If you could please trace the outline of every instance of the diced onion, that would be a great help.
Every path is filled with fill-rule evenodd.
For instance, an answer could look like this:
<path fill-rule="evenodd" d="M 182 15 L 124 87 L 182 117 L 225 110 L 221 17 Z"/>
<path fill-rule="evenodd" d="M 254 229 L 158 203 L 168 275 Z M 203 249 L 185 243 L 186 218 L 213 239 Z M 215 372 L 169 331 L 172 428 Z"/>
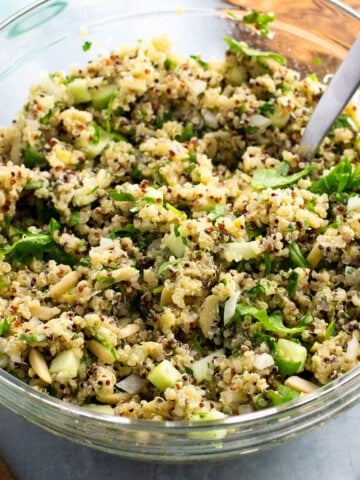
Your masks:
<path fill-rule="evenodd" d="M 224 320 L 224 325 L 225 325 L 230 321 L 233 316 L 235 312 L 237 301 L 239 297 L 241 291 L 237 291 L 227 300 L 224 306 L 224 312 L 223 316 Z"/>
<path fill-rule="evenodd" d="M 360 210 L 360 197 L 356 196 L 355 196 L 348 198 L 347 208 L 348 212 L 356 210 Z"/>
<path fill-rule="evenodd" d="M 202 115 L 205 122 L 209 127 L 214 128 L 218 128 L 218 125 L 217 114 L 209 110 L 205 109 L 202 110 Z"/>
<path fill-rule="evenodd" d="M 267 368 L 273 366 L 275 362 L 274 361 L 273 356 L 267 353 L 263 353 L 255 356 L 253 363 L 254 367 L 259 370 L 262 370 Z"/>
<path fill-rule="evenodd" d="M 352 360 L 356 360 L 360 352 L 360 345 L 358 337 L 358 333 L 355 331 L 353 334 L 352 338 L 348 343 L 346 354 L 347 357 Z"/>
<path fill-rule="evenodd" d="M 130 394 L 134 394 L 139 393 L 144 386 L 146 382 L 146 381 L 137 375 L 133 374 L 132 374 L 127 377 L 126 377 L 119 381 L 116 385 L 116 387 Z"/>
<path fill-rule="evenodd" d="M 271 125 L 272 121 L 268 118 L 262 115 L 258 114 L 252 114 L 254 115 L 249 116 L 249 121 L 251 125 L 260 128 L 266 128 Z"/>

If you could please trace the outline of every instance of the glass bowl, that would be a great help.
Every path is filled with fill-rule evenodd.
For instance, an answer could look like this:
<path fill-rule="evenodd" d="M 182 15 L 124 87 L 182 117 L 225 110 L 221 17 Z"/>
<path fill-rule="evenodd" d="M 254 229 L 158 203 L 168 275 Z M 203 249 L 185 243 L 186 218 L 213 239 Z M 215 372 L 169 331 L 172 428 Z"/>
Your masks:
<path fill-rule="evenodd" d="M 83 65 L 94 53 L 81 51 L 85 39 L 100 46 L 99 53 L 161 33 L 168 34 L 176 50 L 188 54 L 201 54 L 203 58 L 221 57 L 225 49 L 223 39 L 226 35 L 245 40 L 253 46 L 274 50 L 286 56 L 290 64 L 305 72 L 314 72 L 321 76 L 333 72 L 360 31 L 360 14 L 336 1 L 315 0 L 296 3 L 287 0 L 265 1 L 184 1 L 180 7 L 178 1 L 126 2 L 115 0 L 41 0 L 0 24 L 0 125 L 6 125 L 13 119 L 25 100 L 29 86 L 40 78 L 41 71 L 68 70 L 71 65 Z M 122 456 L 149 460 L 179 462 L 193 460 L 227 458 L 268 448 L 301 434 L 335 417 L 357 403 L 360 396 L 360 368 L 356 368 L 313 393 L 283 405 L 237 416 L 228 417 L 220 421 L 198 422 L 154 422 L 109 416 L 74 406 L 38 392 L 0 369 L 0 403 L 29 421 L 51 432 L 81 444 Z M 276 14 L 276 20 L 272 25 L 275 35 L 268 39 L 243 26 L 241 19 L 245 12 L 254 8 Z"/>

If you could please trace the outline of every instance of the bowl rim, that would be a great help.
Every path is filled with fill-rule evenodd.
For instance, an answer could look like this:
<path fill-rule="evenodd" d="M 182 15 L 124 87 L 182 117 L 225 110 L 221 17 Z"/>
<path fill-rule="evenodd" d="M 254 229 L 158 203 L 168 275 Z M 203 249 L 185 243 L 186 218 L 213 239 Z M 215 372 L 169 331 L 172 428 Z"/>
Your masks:
<path fill-rule="evenodd" d="M 24 417 L 25 413 L 18 405 L 10 405 L 4 398 L 3 389 L 8 388 L 18 400 L 25 394 L 40 407 L 48 407 L 50 411 L 61 412 L 70 419 L 87 419 L 103 426 L 107 425 L 113 427 L 125 427 L 130 430 L 137 431 L 149 430 L 161 433 L 167 432 L 178 433 L 187 432 L 190 426 L 192 431 L 203 431 L 209 428 L 217 430 L 225 427 L 253 427 L 268 420 L 294 424 L 298 421 L 297 413 L 301 408 L 310 415 L 314 413 L 313 408 L 327 400 L 344 396 L 356 389 L 356 395 L 343 404 L 351 406 L 360 398 L 360 365 L 314 391 L 284 404 L 255 411 L 236 415 L 230 415 L 220 420 L 209 420 L 198 422 L 183 420 L 155 420 L 135 419 L 122 416 L 108 415 L 96 412 L 74 404 L 68 403 L 36 390 L 4 370 L 0 367 L 0 403 Z M 56 0 L 36 0 L 9 17 L 0 23 L 0 32 L 29 13 L 46 4 L 50 4 Z M 124 19 L 158 13 L 176 13 L 173 8 L 167 7 L 160 12 L 152 10 L 143 10 L 138 13 L 123 14 L 118 17 Z M 329 4 L 334 5 L 359 20 L 360 16 L 359 12 L 337 0 L 324 0 Z M 184 13 L 220 15 L 216 8 L 187 7 Z M 322 412 L 326 412 L 327 404 L 322 408 Z"/>

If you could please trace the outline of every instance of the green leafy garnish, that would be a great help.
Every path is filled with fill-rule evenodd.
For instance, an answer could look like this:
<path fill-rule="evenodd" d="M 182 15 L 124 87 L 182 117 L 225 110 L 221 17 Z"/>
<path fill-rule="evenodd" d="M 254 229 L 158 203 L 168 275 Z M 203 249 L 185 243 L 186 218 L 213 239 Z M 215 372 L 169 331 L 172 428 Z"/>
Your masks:
<path fill-rule="evenodd" d="M 247 296 L 252 297 L 260 295 L 264 295 L 266 292 L 264 287 L 261 283 L 257 282 L 255 286 L 248 290 L 245 290 L 244 292 Z"/>
<path fill-rule="evenodd" d="M 272 115 L 273 113 L 274 115 L 275 107 L 275 106 L 273 102 L 267 102 L 260 106 L 260 110 L 259 108 L 261 114 L 267 117 Z"/>
<path fill-rule="evenodd" d="M 354 130 L 354 125 L 349 116 L 343 113 L 343 114 L 340 115 L 332 126 L 330 130 L 330 132 L 333 132 L 334 129 L 341 128 L 348 128 L 352 130 Z"/>
<path fill-rule="evenodd" d="M 282 315 L 280 311 L 276 311 L 268 315 L 265 309 L 260 309 L 252 305 L 244 303 L 240 303 L 236 305 L 235 313 L 233 319 L 237 319 L 247 315 L 251 316 L 260 322 L 264 328 L 268 331 L 280 334 L 287 334 L 291 335 L 295 334 L 300 333 L 306 329 L 306 325 L 301 325 L 297 327 L 287 327 L 284 325 Z"/>
<path fill-rule="evenodd" d="M 259 409 L 266 408 L 282 404 L 290 401 L 300 396 L 300 393 L 291 388 L 277 382 L 276 386 L 277 390 L 270 389 L 261 393 L 256 397 L 255 406 Z"/>
<path fill-rule="evenodd" d="M 42 117 L 39 120 L 42 125 L 47 125 L 49 124 L 53 113 L 53 109 L 49 109 L 49 111 Z"/>
<path fill-rule="evenodd" d="M 208 67 L 208 63 L 202 60 L 200 55 L 190 55 L 190 59 L 191 58 L 196 61 L 197 61 L 198 64 L 204 68 L 206 68 Z"/>
<path fill-rule="evenodd" d="M 38 182 L 27 182 L 24 187 L 24 190 L 35 190 L 43 187 L 43 183 L 40 181 L 36 181 Z"/>
<path fill-rule="evenodd" d="M 85 41 L 82 46 L 82 49 L 84 52 L 89 51 L 92 45 L 92 42 L 90 41 Z"/>
<path fill-rule="evenodd" d="M 124 192 L 118 192 L 114 190 L 110 190 L 109 192 L 108 190 L 108 195 L 115 200 L 118 201 L 132 202 L 135 201 L 135 197 L 132 194 Z"/>
<path fill-rule="evenodd" d="M 224 39 L 229 46 L 230 51 L 236 53 L 240 53 L 247 57 L 264 58 L 268 58 L 273 60 L 277 62 L 282 65 L 286 65 L 286 59 L 281 55 L 274 52 L 265 51 L 261 51 L 250 47 L 246 45 L 246 44 L 242 42 L 238 42 L 230 37 L 225 37 Z"/>
<path fill-rule="evenodd" d="M 175 139 L 176 140 L 180 142 L 185 142 L 191 140 L 191 139 L 194 135 L 193 123 L 188 123 L 184 128 L 181 134 L 176 136 Z"/>
<path fill-rule="evenodd" d="M 109 237 L 113 239 L 117 237 L 122 237 L 126 236 L 135 237 L 137 236 L 142 232 L 132 224 L 128 224 L 123 227 L 120 227 L 112 230 L 112 231 Z"/>
<path fill-rule="evenodd" d="M 297 283 L 299 274 L 295 271 L 291 271 L 288 277 L 287 290 L 287 291 L 290 298 L 293 296 L 296 290 Z"/>
<path fill-rule="evenodd" d="M 70 222 L 69 221 L 69 226 L 73 227 L 79 224 L 80 218 L 80 211 L 73 211 L 71 215 Z"/>
<path fill-rule="evenodd" d="M 359 191 L 360 191 L 360 166 L 353 168 L 348 158 L 349 157 L 344 157 L 338 164 L 329 171 L 329 173 L 312 183 L 310 190 L 312 193 L 319 194 L 328 193 L 326 194 Z"/>
<path fill-rule="evenodd" d="M 273 13 L 261 13 L 255 10 L 244 16 L 242 20 L 243 24 L 249 24 L 254 25 L 256 29 L 260 31 L 263 36 L 268 36 L 270 32 L 269 24 L 274 21 L 275 17 Z"/>
<path fill-rule="evenodd" d="M 309 264 L 303 255 L 300 249 L 300 248 L 296 242 L 293 242 L 288 245 L 289 251 L 290 259 L 294 266 L 300 267 L 303 268 L 309 268 L 310 266 Z"/>
<path fill-rule="evenodd" d="M 115 280 L 111 277 L 107 276 L 103 276 L 99 275 L 96 277 L 96 281 L 100 283 L 109 285 L 115 283 Z"/>
<path fill-rule="evenodd" d="M 328 325 L 326 329 L 324 337 L 325 337 L 325 340 L 328 340 L 333 334 L 335 329 L 336 319 L 334 318 Z"/>
<path fill-rule="evenodd" d="M 213 223 L 214 223 L 220 218 L 225 216 L 227 211 L 226 205 L 222 204 L 217 204 L 207 212 L 211 218 Z"/>
<path fill-rule="evenodd" d="M 159 266 L 157 273 L 157 277 L 159 277 L 165 274 L 169 268 L 173 267 L 179 264 L 182 260 L 183 259 L 180 258 L 176 259 L 165 262 Z"/>
<path fill-rule="evenodd" d="M 0 322 L 0 336 L 3 336 L 10 331 L 10 323 L 9 318 L 6 318 L 1 321 Z"/>
<path fill-rule="evenodd" d="M 17 266 L 23 266 L 28 264 L 33 259 L 41 260 L 45 258 L 53 259 L 58 263 L 72 266 L 79 262 L 77 258 L 64 251 L 53 239 L 54 232 L 60 228 L 60 224 L 55 219 L 51 219 L 49 223 L 49 230 L 40 233 L 34 234 L 26 232 L 22 234 L 22 237 L 9 247 L 4 249 L 0 250 L 0 254 L 4 255 L 5 260 Z"/>
<path fill-rule="evenodd" d="M 169 58 L 166 58 L 163 64 L 165 69 L 166 68 L 168 70 L 172 70 L 176 68 L 177 65 L 176 62 Z"/>
<path fill-rule="evenodd" d="M 253 188 L 257 190 L 261 190 L 269 188 L 283 188 L 291 185 L 298 182 L 302 178 L 309 174 L 312 170 L 312 166 L 309 166 L 299 172 L 289 175 L 284 174 L 284 168 L 282 163 L 276 168 L 268 169 L 264 168 L 255 170 L 252 180 L 251 184 Z"/>
<path fill-rule="evenodd" d="M 22 341 L 29 343 L 32 343 L 43 342 L 47 340 L 46 336 L 44 334 L 28 333 L 23 333 L 19 335 L 19 339 Z"/>
<path fill-rule="evenodd" d="M 49 165 L 45 157 L 34 149 L 29 146 L 27 146 L 24 151 L 24 164 L 26 167 L 31 169 L 34 168 L 44 169 L 49 167 Z"/>
<path fill-rule="evenodd" d="M 160 129 L 162 128 L 165 123 L 172 120 L 172 111 L 168 111 L 170 112 L 165 113 L 163 117 L 159 118 L 154 122 L 155 128 Z"/>

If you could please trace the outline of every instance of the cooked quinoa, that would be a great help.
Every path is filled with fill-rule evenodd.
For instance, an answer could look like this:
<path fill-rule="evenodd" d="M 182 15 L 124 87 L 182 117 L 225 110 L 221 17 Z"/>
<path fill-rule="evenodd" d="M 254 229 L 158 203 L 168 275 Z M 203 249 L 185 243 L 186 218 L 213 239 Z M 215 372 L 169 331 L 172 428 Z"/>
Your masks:
<path fill-rule="evenodd" d="M 32 88 L 26 103 L 11 127 L 0 128 L 0 366 L 36 389 L 70 403 L 128 417 L 153 420 L 221 418 L 285 402 L 333 380 L 353 368 L 359 359 L 360 275 L 360 138 L 355 105 L 350 105 L 327 135 L 311 165 L 298 156 L 298 145 L 313 108 L 326 87 L 315 75 L 302 76 L 288 67 L 280 55 L 256 51 L 228 38 L 225 59 L 206 61 L 198 56 L 184 57 L 174 53 L 167 37 L 160 37 L 96 58 L 81 69 L 53 73 Z"/>

